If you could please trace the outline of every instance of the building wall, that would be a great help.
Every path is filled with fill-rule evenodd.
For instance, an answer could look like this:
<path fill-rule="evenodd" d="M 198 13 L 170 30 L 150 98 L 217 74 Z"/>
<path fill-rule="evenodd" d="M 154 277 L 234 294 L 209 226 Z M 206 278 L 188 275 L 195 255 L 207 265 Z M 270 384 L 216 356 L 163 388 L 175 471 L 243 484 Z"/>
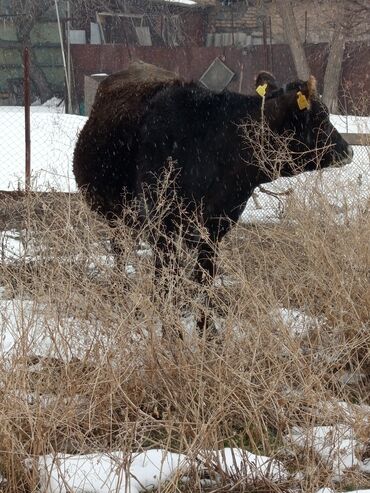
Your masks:
<path fill-rule="evenodd" d="M 138 59 L 157 65 L 163 68 L 174 72 L 186 80 L 198 80 L 216 57 L 220 58 L 236 75 L 227 88 L 242 93 L 254 93 L 254 78 L 259 71 L 268 69 L 273 71 L 281 84 L 294 80 L 296 76 L 293 60 L 288 46 L 276 44 L 270 47 L 256 46 L 240 49 L 234 47 L 220 48 L 214 47 L 164 48 L 142 47 L 128 47 L 121 45 L 76 45 L 72 47 L 73 64 L 75 72 L 76 93 L 79 101 L 83 103 L 84 76 L 100 72 L 111 73 L 121 70 L 127 67 L 131 60 Z M 354 111 L 366 93 L 370 93 L 370 47 L 365 43 L 347 44 L 344 58 L 341 85 L 348 93 L 341 91 L 340 104 L 348 111 Z M 322 44 L 306 46 L 306 50 L 312 72 L 317 78 L 321 90 L 327 55 L 327 44 Z M 363 105 L 362 112 L 370 112 L 370 101 Z"/>
<path fill-rule="evenodd" d="M 0 24 L 0 104 L 22 104 L 23 99 L 22 92 L 23 66 L 22 55 L 17 44 L 16 30 L 10 14 L 11 10 L 7 6 L 5 0 L 0 0 L 0 14 L 3 18 Z M 60 95 L 64 95 L 64 71 L 58 27 L 56 20 L 55 8 L 51 8 L 35 26 L 31 32 L 32 49 L 54 93 Z M 154 5 L 149 1 L 147 8 L 151 18 L 151 22 L 156 22 L 159 27 L 165 16 L 177 15 L 181 18 L 182 46 L 201 46 L 205 45 L 207 18 L 207 9 L 200 8 L 190 9 L 174 5 Z M 81 17 L 72 20 L 77 26 L 81 20 L 81 27 L 86 30 L 86 38 L 89 39 L 90 18 L 82 13 Z M 63 1 L 58 1 L 59 11 L 62 22 L 66 14 L 66 8 Z M 165 45 L 163 40 L 153 38 L 154 44 Z M 133 46 L 138 43 L 136 39 L 129 39 L 129 44 Z M 94 11 L 92 19 L 96 20 Z M 139 13 L 143 13 L 142 6 Z M 64 32 L 64 24 L 61 28 Z M 136 11 L 133 5 L 132 10 Z"/>
<path fill-rule="evenodd" d="M 255 30 L 260 30 L 261 26 L 259 19 L 257 7 L 249 7 L 243 3 L 239 3 L 232 6 L 232 8 L 226 6 L 223 8 L 220 6 L 210 9 L 209 18 L 209 25 L 213 30 L 223 32 L 230 32 L 231 30 L 238 31 L 249 32 Z"/>
<path fill-rule="evenodd" d="M 209 10 L 209 22 L 207 30 L 208 45 L 217 45 L 218 40 L 214 33 L 235 33 L 234 39 L 224 36 L 225 43 L 229 45 L 253 45 L 262 43 L 263 29 L 265 23 L 266 37 L 270 39 L 270 25 L 272 42 L 277 44 L 286 43 L 286 39 L 282 20 L 275 2 L 258 2 L 257 6 L 248 6 L 245 2 L 232 0 L 231 5 L 225 5 L 231 0 L 223 0 L 223 2 L 219 1 Z M 336 19 L 335 0 L 293 0 L 293 10 L 302 41 L 309 43 L 324 43 L 330 41 L 334 32 Z M 370 40 L 369 18 L 363 18 L 355 16 L 353 23 L 349 23 L 350 30 L 347 37 L 351 41 L 359 41 Z M 247 36 L 237 36 L 241 33 L 249 34 Z"/>
<path fill-rule="evenodd" d="M 163 46 L 144 47 L 133 44 L 129 46 L 117 45 L 72 45 L 76 82 L 76 92 L 81 102 L 83 94 L 83 76 L 102 71 L 110 73 L 126 67 L 130 59 L 138 58 L 174 71 L 186 79 L 198 80 L 215 57 L 220 57 L 237 74 L 229 87 L 235 91 L 248 92 L 253 91 L 253 76 L 261 69 L 274 70 L 282 83 L 296 76 L 289 48 L 285 44 L 284 30 L 274 2 L 261 2 L 258 7 L 249 6 L 243 1 L 235 2 L 230 6 L 225 6 L 218 0 L 213 7 L 189 9 L 177 6 L 163 8 L 158 4 L 152 8 L 160 23 L 162 15 L 180 14 L 184 38 L 182 46 L 170 49 Z M 295 9 L 295 14 L 302 38 L 313 43 L 305 45 L 313 72 L 317 76 L 321 85 L 327 58 L 327 44 L 318 41 L 326 41 L 331 36 L 330 23 L 330 0 L 300 0 Z M 55 19 L 55 13 L 52 8 L 36 26 L 32 34 L 33 49 L 54 91 L 63 94 L 64 88 L 64 75 L 58 29 Z M 16 37 L 14 25 L 5 18 L 0 24 L 0 104 L 15 103 L 8 98 L 11 83 L 21 83 L 23 72 L 21 54 L 14 44 Z M 343 64 L 342 87 L 350 91 L 350 96 L 358 100 L 363 93 L 370 90 L 370 50 L 369 41 L 348 44 Z M 363 32 L 364 27 L 360 21 L 357 34 Z M 270 41 L 270 18 L 273 36 Z M 2 6 L 5 0 L 0 0 L 0 14 Z M 61 6 L 61 15 L 66 13 Z M 342 95 L 341 102 L 347 104 Z M 365 29 L 369 38 L 370 31 Z M 265 28 L 265 46 L 263 36 Z"/>

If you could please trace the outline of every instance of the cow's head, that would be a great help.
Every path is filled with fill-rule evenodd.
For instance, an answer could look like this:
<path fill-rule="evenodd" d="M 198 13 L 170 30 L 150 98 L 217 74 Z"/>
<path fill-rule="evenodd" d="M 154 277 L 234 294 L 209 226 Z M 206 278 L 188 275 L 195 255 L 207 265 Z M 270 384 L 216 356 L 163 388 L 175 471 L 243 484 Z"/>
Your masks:
<path fill-rule="evenodd" d="M 266 93 L 264 104 L 264 116 L 271 130 L 279 136 L 287 136 L 287 143 L 290 159 L 280 167 L 281 175 L 291 175 L 299 171 L 311 171 L 317 169 L 348 164 L 353 159 L 353 150 L 330 122 L 328 108 L 321 100 L 316 88 L 316 80 L 312 75 L 308 81 L 294 81 L 278 89 L 274 89 Z"/>

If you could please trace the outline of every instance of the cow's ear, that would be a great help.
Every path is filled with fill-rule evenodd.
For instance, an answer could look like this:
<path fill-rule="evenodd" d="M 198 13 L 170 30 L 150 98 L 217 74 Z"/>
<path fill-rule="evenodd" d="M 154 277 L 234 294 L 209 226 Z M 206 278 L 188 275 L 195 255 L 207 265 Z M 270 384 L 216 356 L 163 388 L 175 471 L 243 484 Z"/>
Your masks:
<path fill-rule="evenodd" d="M 297 104 L 300 110 L 310 109 L 310 100 L 315 97 L 316 97 L 317 93 L 317 85 L 316 78 L 311 75 L 308 80 L 304 85 L 301 90 L 297 91 Z"/>
<path fill-rule="evenodd" d="M 307 82 L 308 93 L 309 99 L 313 99 L 312 98 L 317 96 L 317 83 L 316 78 L 312 75 L 311 74 Z"/>
<path fill-rule="evenodd" d="M 256 78 L 255 83 L 256 92 L 262 97 L 271 92 L 278 89 L 278 85 L 276 79 L 274 75 L 266 71 L 263 71 L 258 74 Z"/>

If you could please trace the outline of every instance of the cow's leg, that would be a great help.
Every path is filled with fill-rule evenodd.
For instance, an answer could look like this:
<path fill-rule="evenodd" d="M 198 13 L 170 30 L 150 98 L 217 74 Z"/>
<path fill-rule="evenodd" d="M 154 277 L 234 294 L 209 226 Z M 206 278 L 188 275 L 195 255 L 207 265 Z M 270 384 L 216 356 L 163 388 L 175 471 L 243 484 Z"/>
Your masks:
<path fill-rule="evenodd" d="M 165 304 L 163 298 L 166 298 L 172 290 L 174 298 L 172 301 L 173 306 L 176 306 L 178 302 L 177 298 L 178 268 L 174 240 L 168 235 L 170 234 L 159 234 L 154 243 L 155 275 L 154 284 L 156 292 L 154 296 L 158 295 L 158 304 Z M 169 341 L 173 340 L 175 335 L 177 340 L 183 340 L 183 333 L 179 330 L 175 331 L 164 322 L 163 321 L 162 330 L 163 338 Z M 170 289 L 169 283 L 174 283 L 173 289 Z M 167 274 L 166 278 L 162 277 Z"/>
<path fill-rule="evenodd" d="M 198 254 L 195 276 L 197 281 L 201 283 L 207 282 L 212 283 L 216 275 L 216 259 L 218 244 L 229 230 L 231 225 L 229 218 L 219 218 L 217 219 L 212 219 L 208 220 L 207 228 L 209 235 L 209 239 L 206 241 L 200 241 L 197 246 Z"/>
<path fill-rule="evenodd" d="M 120 271 L 124 270 L 123 255 L 123 250 L 121 242 L 119 236 L 119 228 L 115 227 L 113 231 L 113 235 L 110 239 L 110 245 L 111 249 L 114 259 L 115 265 L 118 269 Z"/>
<path fill-rule="evenodd" d="M 216 246 L 208 242 L 202 242 L 198 248 L 198 254 L 195 273 L 195 280 L 201 285 L 204 298 L 205 309 L 201 315 L 200 319 L 197 322 L 198 333 L 202 336 L 204 334 L 207 338 L 211 338 L 215 335 L 214 330 L 206 314 L 210 303 L 208 294 L 208 290 L 212 283 L 216 274 Z"/>
<path fill-rule="evenodd" d="M 124 214 L 125 208 L 123 205 L 121 209 L 117 207 L 116 211 L 107 212 L 106 217 L 108 221 L 108 225 L 110 226 L 112 233 L 111 237 L 109 241 L 112 254 L 114 258 L 114 263 L 116 267 L 119 271 L 123 271 L 125 269 L 124 256 L 124 252 L 123 239 L 125 234 L 127 235 L 128 230 L 134 231 L 135 224 L 132 222 L 130 214 Z M 130 207 L 132 203 L 128 201 L 126 206 Z M 127 228 L 129 229 L 123 232 L 123 228 Z"/>
<path fill-rule="evenodd" d="M 157 281 L 160 279 L 163 274 L 164 269 L 169 268 L 172 264 L 175 269 L 175 265 L 173 265 L 174 255 L 174 246 L 172 240 L 168 236 L 164 234 L 160 234 L 153 244 L 154 244 L 155 271 L 155 277 Z"/>
<path fill-rule="evenodd" d="M 134 239 L 136 245 L 137 243 L 137 238 L 135 230 L 130 229 L 126 226 L 120 222 L 120 223 L 111 224 L 112 230 L 112 234 L 110 240 L 110 248 L 113 255 L 114 265 L 117 270 L 122 273 L 126 271 L 127 251 L 127 244 L 125 244 L 125 239 L 128 239 L 129 235 Z"/>
<path fill-rule="evenodd" d="M 213 282 L 216 275 L 216 260 L 218 244 L 229 230 L 231 226 L 230 218 L 222 217 L 221 218 L 208 220 L 207 227 L 209 234 L 209 239 L 207 242 L 203 241 L 198 244 L 198 255 L 195 274 L 195 278 L 203 288 L 203 293 L 205 300 L 205 309 L 197 324 L 198 330 L 201 335 L 205 334 L 209 339 L 216 335 L 214 326 L 206 315 L 210 305 L 209 289 Z"/>
<path fill-rule="evenodd" d="M 213 280 L 216 274 L 216 256 L 215 245 L 213 245 L 208 242 L 201 242 L 198 248 L 198 255 L 195 270 L 195 280 L 200 283 L 210 284 Z"/>

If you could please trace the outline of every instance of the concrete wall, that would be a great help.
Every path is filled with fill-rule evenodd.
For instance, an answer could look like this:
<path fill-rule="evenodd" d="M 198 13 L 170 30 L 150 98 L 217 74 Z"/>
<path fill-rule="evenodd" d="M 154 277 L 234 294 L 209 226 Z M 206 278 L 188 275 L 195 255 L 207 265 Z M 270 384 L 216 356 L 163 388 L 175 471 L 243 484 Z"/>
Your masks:
<path fill-rule="evenodd" d="M 94 101 L 96 92 L 98 87 L 100 83 L 106 76 L 106 74 L 92 74 L 94 75 L 84 77 L 84 97 L 83 106 L 85 115 L 89 115 Z"/>

